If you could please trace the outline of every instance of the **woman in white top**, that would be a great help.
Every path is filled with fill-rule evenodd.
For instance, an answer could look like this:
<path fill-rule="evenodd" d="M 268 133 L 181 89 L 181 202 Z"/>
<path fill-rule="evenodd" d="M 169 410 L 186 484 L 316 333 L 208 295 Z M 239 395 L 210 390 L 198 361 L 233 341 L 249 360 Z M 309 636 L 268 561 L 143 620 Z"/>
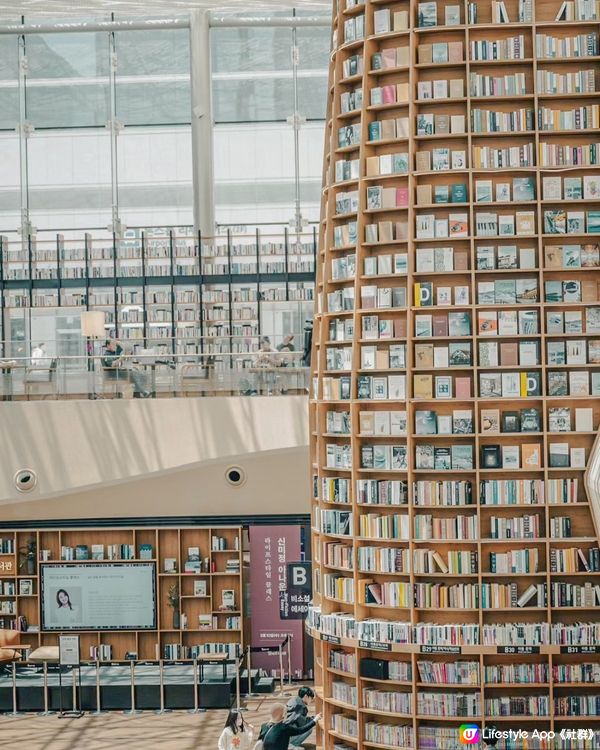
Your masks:
<path fill-rule="evenodd" d="M 218 740 L 218 750 L 251 750 L 251 745 L 254 732 L 254 727 L 244 722 L 241 712 L 235 710 L 231 710 L 228 715 L 224 728 Z"/>

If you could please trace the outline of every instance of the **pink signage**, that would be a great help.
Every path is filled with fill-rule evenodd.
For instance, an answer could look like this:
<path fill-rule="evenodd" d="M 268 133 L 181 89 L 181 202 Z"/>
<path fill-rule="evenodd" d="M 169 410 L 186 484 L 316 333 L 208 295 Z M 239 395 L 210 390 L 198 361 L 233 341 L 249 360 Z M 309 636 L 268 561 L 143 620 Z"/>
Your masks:
<path fill-rule="evenodd" d="M 249 526 L 250 554 L 250 589 L 251 643 L 252 647 L 270 647 L 275 649 L 284 638 L 289 634 L 293 676 L 301 677 L 303 669 L 303 622 L 299 620 L 281 620 L 280 615 L 280 592 L 287 589 L 287 563 L 300 561 L 301 556 L 300 525 L 279 525 L 277 526 Z M 271 673 L 279 668 L 279 658 L 266 653 L 254 652 L 252 656 L 252 667 L 260 667 Z M 284 670 L 287 670 L 287 655 L 284 655 Z"/>

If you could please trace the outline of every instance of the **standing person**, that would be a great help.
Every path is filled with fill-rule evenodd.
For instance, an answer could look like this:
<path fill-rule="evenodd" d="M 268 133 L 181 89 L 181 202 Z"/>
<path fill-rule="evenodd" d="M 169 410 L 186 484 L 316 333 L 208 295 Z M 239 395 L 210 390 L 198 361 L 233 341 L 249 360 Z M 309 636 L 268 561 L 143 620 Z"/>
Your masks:
<path fill-rule="evenodd" d="M 312 727 L 307 729 L 310 722 L 308 715 L 309 706 L 315 696 L 314 691 L 309 687 L 303 686 L 299 688 L 297 696 L 289 700 L 286 707 L 287 716 L 285 722 L 302 730 L 303 733 L 295 736 L 290 740 L 291 747 L 298 747 L 308 738 L 312 731 Z"/>
<path fill-rule="evenodd" d="M 304 333 L 304 341 L 302 362 L 304 366 L 308 367 L 310 366 L 311 358 L 312 341 L 313 333 L 313 321 L 309 319 L 305 320 Z"/>
<path fill-rule="evenodd" d="M 40 343 L 32 349 L 31 360 L 31 365 L 34 367 L 42 367 L 44 366 L 47 355 L 45 347 L 46 347 L 45 343 Z"/>
<path fill-rule="evenodd" d="M 251 750 L 251 746 L 254 728 L 250 724 L 246 724 L 243 719 L 242 713 L 236 710 L 231 710 L 228 715 L 224 728 L 218 740 L 218 750 Z"/>
<path fill-rule="evenodd" d="M 101 362 L 107 377 L 118 379 L 126 380 L 133 383 L 134 387 L 134 395 L 144 398 L 148 398 L 151 394 L 147 389 L 144 375 L 140 372 L 128 368 L 126 363 L 122 358 L 124 351 L 120 344 L 114 339 L 110 339 L 105 342 L 103 356 Z"/>
<path fill-rule="evenodd" d="M 301 728 L 298 728 L 284 721 L 286 712 L 285 706 L 280 703 L 275 703 L 272 707 L 271 711 L 270 722 L 262 725 L 259 737 L 263 744 L 262 750 L 288 750 L 290 739 L 311 730 L 321 718 L 320 714 L 317 715 Z"/>

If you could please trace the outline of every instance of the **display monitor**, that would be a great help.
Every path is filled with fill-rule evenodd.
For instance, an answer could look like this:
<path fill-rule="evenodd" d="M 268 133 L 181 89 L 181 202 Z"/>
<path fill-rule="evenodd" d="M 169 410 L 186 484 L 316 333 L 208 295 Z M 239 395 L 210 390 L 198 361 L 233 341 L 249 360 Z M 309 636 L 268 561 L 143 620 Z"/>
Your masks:
<path fill-rule="evenodd" d="M 91 630 L 133 630 L 156 629 L 157 620 L 156 607 L 156 581 L 155 564 L 151 562 L 92 562 L 84 564 L 79 563 L 41 564 L 41 629 L 46 631 Z"/>

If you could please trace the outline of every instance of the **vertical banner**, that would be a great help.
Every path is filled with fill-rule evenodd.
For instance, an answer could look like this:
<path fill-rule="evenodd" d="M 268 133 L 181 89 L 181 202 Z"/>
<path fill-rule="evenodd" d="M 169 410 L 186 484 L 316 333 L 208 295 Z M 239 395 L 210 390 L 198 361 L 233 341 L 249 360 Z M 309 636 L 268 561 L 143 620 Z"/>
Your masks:
<path fill-rule="evenodd" d="M 250 582 L 251 646 L 276 648 L 287 635 L 291 636 L 292 675 L 301 677 L 303 669 L 303 624 L 301 620 L 283 620 L 280 615 L 280 602 L 282 593 L 287 592 L 288 563 L 300 561 L 301 553 L 301 527 L 296 525 L 283 525 L 279 526 L 249 526 L 250 554 Z M 261 667 L 270 672 L 279 668 L 278 657 L 267 654 L 252 653 L 252 662 L 254 667 Z M 284 657 L 284 669 L 287 669 L 287 657 Z"/>
<path fill-rule="evenodd" d="M 287 590 L 280 592 L 280 615 L 282 620 L 304 620 L 308 613 L 308 609 L 312 596 L 312 584 L 311 561 L 302 562 L 288 563 L 287 568 Z"/>

